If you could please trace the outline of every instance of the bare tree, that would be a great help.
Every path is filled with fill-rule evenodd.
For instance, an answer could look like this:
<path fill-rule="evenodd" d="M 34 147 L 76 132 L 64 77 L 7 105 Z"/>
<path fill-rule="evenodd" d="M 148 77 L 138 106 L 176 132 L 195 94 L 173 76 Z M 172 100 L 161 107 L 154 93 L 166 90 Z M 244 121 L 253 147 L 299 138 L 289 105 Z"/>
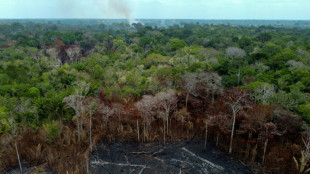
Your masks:
<path fill-rule="evenodd" d="M 207 83 L 206 90 L 207 92 L 211 93 L 212 101 L 212 105 L 214 105 L 215 97 L 216 94 L 221 94 L 223 90 L 222 90 L 221 86 L 221 82 L 222 78 L 216 73 L 212 72 L 207 72 L 205 73 L 201 73 L 200 75 L 201 81 Z"/>
<path fill-rule="evenodd" d="M 16 140 L 15 143 L 15 148 L 18 161 L 20 169 L 21 174 L 23 173 L 22 167 L 20 159 L 20 157 L 17 145 Z"/>
<path fill-rule="evenodd" d="M 182 80 L 183 78 L 184 87 L 183 87 L 186 93 L 186 99 L 185 104 L 187 109 L 188 99 L 190 94 L 195 95 L 196 95 L 197 91 L 195 90 L 197 90 L 198 80 L 196 79 L 197 77 L 197 75 L 193 73 L 185 73 L 187 74 L 183 75 Z"/>
<path fill-rule="evenodd" d="M 78 130 L 77 134 L 78 132 L 78 141 L 80 141 L 80 129 L 81 125 L 80 127 L 81 121 L 80 123 L 81 112 L 81 108 L 83 96 L 75 95 L 76 94 L 72 95 L 71 95 L 64 98 L 63 101 L 64 102 L 68 105 L 75 110 L 76 114 L 77 126 Z"/>
<path fill-rule="evenodd" d="M 205 127 L 205 150 L 207 146 L 208 136 L 208 127 L 214 123 L 215 116 L 211 115 L 209 115 L 204 119 Z"/>
<path fill-rule="evenodd" d="M 254 97 L 256 101 L 261 102 L 263 103 L 261 104 L 267 104 L 267 100 L 273 96 L 274 96 L 275 92 L 274 85 L 268 84 L 264 84 L 257 86 L 254 90 Z"/>
<path fill-rule="evenodd" d="M 228 47 L 226 50 L 226 55 L 230 58 L 234 59 L 235 58 L 244 58 L 246 55 L 246 53 L 243 49 L 235 47 Z"/>
<path fill-rule="evenodd" d="M 236 58 L 244 58 L 246 56 L 246 52 L 242 49 L 235 47 L 228 47 L 226 50 L 226 55 L 233 60 Z M 238 80 L 238 86 L 240 83 L 241 75 L 240 66 L 237 74 Z"/>
<path fill-rule="evenodd" d="M 233 114 L 232 117 L 232 124 L 231 135 L 229 151 L 230 155 L 232 152 L 232 144 L 234 135 L 235 127 L 236 117 L 239 111 L 244 109 L 245 108 L 251 108 L 254 103 L 249 99 L 249 95 L 248 91 L 239 89 L 240 88 L 229 88 L 225 94 L 225 101 L 227 105 L 231 108 Z"/>
<path fill-rule="evenodd" d="M 139 111 L 143 119 L 144 133 L 144 140 L 145 142 L 145 137 L 150 138 L 148 137 L 149 133 L 149 129 L 151 124 L 154 119 L 155 109 L 157 108 L 156 101 L 154 97 L 149 95 L 144 95 L 140 101 L 135 104 L 136 107 Z"/>
<path fill-rule="evenodd" d="M 303 139 L 304 147 L 302 151 L 301 149 L 301 157 L 298 163 L 295 157 L 293 157 L 294 162 L 295 162 L 298 173 L 302 174 L 310 172 L 310 168 L 306 168 L 306 167 L 309 163 L 310 159 L 310 130 L 308 127 L 307 129 L 303 134 L 302 141 Z"/>
<path fill-rule="evenodd" d="M 174 111 L 174 115 L 173 115 L 176 119 L 176 120 L 181 122 L 181 135 L 183 138 L 183 135 L 184 125 L 186 121 L 189 121 L 190 117 L 190 113 L 188 112 L 186 108 L 182 108 L 182 109 L 175 112 Z"/>
<path fill-rule="evenodd" d="M 118 127 L 119 131 L 123 132 L 120 130 L 122 130 L 121 117 L 121 116 L 124 112 L 124 105 L 123 105 L 119 103 L 113 103 L 112 108 L 113 106 L 114 113 L 117 115 L 119 124 L 119 129 Z"/>
<path fill-rule="evenodd" d="M 75 94 L 68 96 L 63 99 L 63 103 L 64 102 L 68 105 L 75 110 L 76 114 L 77 125 L 78 129 L 78 141 L 80 141 L 80 132 L 82 129 L 82 125 L 83 125 L 81 116 L 86 110 L 86 108 L 83 103 L 84 95 L 86 95 L 88 93 L 90 86 L 90 84 L 85 82 L 86 81 L 82 81 L 80 82 L 76 82 L 75 85 Z"/>
<path fill-rule="evenodd" d="M 163 110 L 161 112 L 160 110 L 160 115 L 162 118 L 164 122 L 164 144 L 166 141 L 166 129 L 168 134 L 169 126 L 169 116 L 170 112 L 176 109 L 176 103 L 177 99 L 175 91 L 171 89 L 168 90 L 163 92 L 158 93 L 155 97 L 154 96 L 157 106 L 158 104 L 159 109 Z M 166 125 L 165 127 L 165 123 L 166 121 Z"/>
<path fill-rule="evenodd" d="M 303 69 L 306 70 L 310 68 L 308 67 L 303 63 L 300 61 L 290 60 L 285 64 L 289 66 L 289 70 L 292 71 L 299 69 Z"/>
<path fill-rule="evenodd" d="M 226 125 L 225 126 L 225 122 L 227 119 L 227 114 L 221 112 L 219 113 L 215 115 L 214 114 L 213 123 L 215 125 L 217 129 L 216 140 L 216 145 L 217 147 L 219 143 L 219 139 L 220 131 L 224 129 L 225 129 Z"/>
<path fill-rule="evenodd" d="M 101 114 L 102 115 L 102 119 L 105 123 L 105 126 L 107 132 L 108 130 L 108 122 L 110 117 L 114 114 L 114 110 L 110 107 L 105 105 L 100 105 L 102 106 L 99 106 L 98 110 Z"/>
<path fill-rule="evenodd" d="M 280 132 L 277 128 L 277 126 L 273 123 L 269 122 L 269 123 L 264 124 L 263 129 L 263 131 L 261 131 L 259 137 L 260 135 L 260 137 L 265 139 L 264 146 L 264 148 L 262 160 L 262 164 L 264 164 L 266 151 L 267 149 L 268 141 L 276 135 L 280 136 L 283 135 L 284 132 Z"/>

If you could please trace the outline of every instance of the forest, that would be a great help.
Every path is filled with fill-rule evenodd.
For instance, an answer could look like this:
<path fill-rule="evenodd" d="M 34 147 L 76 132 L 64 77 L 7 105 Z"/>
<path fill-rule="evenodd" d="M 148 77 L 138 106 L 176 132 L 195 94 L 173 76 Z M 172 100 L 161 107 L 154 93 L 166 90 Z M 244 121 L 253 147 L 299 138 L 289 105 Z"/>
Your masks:
<path fill-rule="evenodd" d="M 156 24 L 148 25 L 141 22 L 130 25 L 122 22 L 74 22 L 50 20 L 41 22 L 0 20 L 0 174 L 12 168 L 22 168 L 20 161 L 26 161 L 32 165 L 45 164 L 56 173 L 89 173 L 89 157 L 97 143 L 128 142 L 139 144 L 154 142 L 168 143 L 181 141 L 202 140 L 207 144 L 212 144 L 222 151 L 238 159 L 255 171 L 262 171 L 266 173 L 306 173 L 310 171 L 310 29 L 301 25 L 244 25 L 212 24 L 199 21 L 183 21 L 167 26 Z"/>

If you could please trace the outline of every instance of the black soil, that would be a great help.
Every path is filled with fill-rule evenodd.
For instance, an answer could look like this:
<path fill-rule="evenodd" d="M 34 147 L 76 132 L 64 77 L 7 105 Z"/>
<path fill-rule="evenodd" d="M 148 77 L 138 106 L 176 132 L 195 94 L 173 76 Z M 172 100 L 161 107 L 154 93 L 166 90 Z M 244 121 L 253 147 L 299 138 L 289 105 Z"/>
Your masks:
<path fill-rule="evenodd" d="M 168 173 L 201 174 L 251 174 L 251 170 L 235 159 L 226 155 L 213 147 L 209 146 L 205 149 L 203 142 L 185 142 L 167 143 L 166 145 L 158 143 L 140 144 L 141 145 L 126 143 L 114 143 L 109 145 L 99 144 L 90 157 L 90 173 L 95 174 L 100 174 L 104 173 L 113 174 L 119 173 L 134 174 L 164 174 Z"/>

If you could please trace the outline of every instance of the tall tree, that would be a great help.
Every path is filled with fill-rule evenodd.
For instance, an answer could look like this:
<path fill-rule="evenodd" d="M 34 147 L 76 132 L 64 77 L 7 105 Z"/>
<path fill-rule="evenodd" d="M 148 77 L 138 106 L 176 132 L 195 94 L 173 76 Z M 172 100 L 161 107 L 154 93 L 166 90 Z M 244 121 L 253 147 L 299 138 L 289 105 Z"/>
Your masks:
<path fill-rule="evenodd" d="M 267 100 L 274 96 L 275 92 L 274 85 L 269 85 L 271 84 L 264 83 L 264 84 L 257 86 L 254 90 L 254 96 L 256 101 L 261 102 L 263 103 L 261 104 L 267 104 Z"/>
<path fill-rule="evenodd" d="M 101 113 L 102 117 L 103 122 L 104 120 L 106 132 L 107 131 L 109 130 L 108 122 L 110 118 L 114 113 L 114 112 L 113 108 L 110 107 L 106 105 L 101 105 L 100 107 L 99 105 L 98 111 Z"/>
<path fill-rule="evenodd" d="M 64 102 L 68 105 L 75 110 L 76 114 L 76 118 L 78 131 L 77 130 L 78 137 L 78 141 L 80 141 L 80 123 L 81 125 L 80 118 L 82 113 L 81 112 L 81 107 L 82 101 L 80 101 L 84 98 L 81 96 L 77 95 L 73 94 L 75 95 L 71 95 L 64 98 L 63 101 Z"/>
<path fill-rule="evenodd" d="M 183 78 L 183 87 L 186 93 L 185 105 L 187 109 L 188 102 L 189 96 L 190 95 L 197 95 L 197 90 L 198 80 L 196 79 L 197 77 L 197 75 L 193 73 L 185 73 L 187 74 L 183 75 L 182 80 Z"/>
<path fill-rule="evenodd" d="M 155 111 L 157 107 L 156 101 L 154 97 L 149 95 L 144 95 L 140 101 L 135 104 L 136 108 L 139 110 L 140 114 L 141 115 L 143 119 L 143 123 L 144 129 L 143 128 L 144 134 L 144 140 L 145 142 L 145 137 L 150 138 L 148 137 L 149 133 L 149 129 L 151 124 L 154 119 L 154 114 L 156 113 Z"/>
<path fill-rule="evenodd" d="M 166 131 L 168 134 L 169 130 L 169 118 L 170 112 L 176 109 L 177 105 L 177 99 L 175 91 L 171 89 L 170 89 L 163 92 L 158 93 L 155 97 L 156 104 L 158 105 L 160 114 L 164 122 L 164 144 L 166 141 Z M 166 121 L 166 125 L 165 123 Z"/>
<path fill-rule="evenodd" d="M 238 112 L 246 108 L 250 108 L 254 105 L 253 101 L 250 100 L 249 93 L 247 90 L 243 90 L 238 88 L 232 87 L 228 89 L 224 95 L 224 100 L 226 104 L 227 105 L 231 108 L 232 114 L 232 124 L 230 141 L 229 152 L 231 155 L 232 151 L 232 146 L 235 128 L 236 118 Z"/>
<path fill-rule="evenodd" d="M 269 140 L 275 136 L 280 136 L 284 134 L 284 132 L 280 132 L 277 128 L 277 127 L 274 123 L 270 122 L 263 124 L 263 128 L 259 135 L 259 137 L 265 140 L 264 143 L 262 162 L 263 165 L 265 161 L 265 156 Z"/>
<path fill-rule="evenodd" d="M 209 115 L 204 119 L 205 127 L 205 150 L 207 146 L 208 136 L 208 127 L 214 123 L 214 120 L 217 118 L 213 115 Z"/>
<path fill-rule="evenodd" d="M 228 47 L 226 50 L 226 55 L 230 58 L 232 59 L 237 58 L 244 58 L 246 55 L 246 53 L 243 49 L 235 47 Z"/>
<path fill-rule="evenodd" d="M 113 102 L 112 107 L 114 111 L 114 112 L 118 118 L 119 126 L 118 131 L 122 132 L 122 128 L 121 117 L 124 112 L 125 112 L 124 107 L 125 106 L 120 103 L 114 103 Z"/>
<path fill-rule="evenodd" d="M 221 87 L 221 82 L 222 78 L 216 73 L 212 72 L 204 72 L 206 73 L 202 73 L 199 75 L 201 79 L 201 81 L 206 83 L 206 91 L 209 93 L 211 93 L 212 101 L 212 105 L 214 105 L 215 97 L 216 94 L 222 94 L 223 90 Z"/>
<path fill-rule="evenodd" d="M 68 105 L 75 110 L 76 114 L 77 125 L 78 129 L 78 141 L 80 141 L 80 132 L 82 129 L 82 124 L 83 126 L 81 115 L 82 117 L 83 112 L 85 112 L 86 108 L 83 103 L 84 95 L 86 95 L 88 93 L 90 86 L 90 84 L 84 81 L 80 82 L 76 82 L 75 85 L 75 94 L 68 96 L 63 99 L 63 103 L 64 102 Z"/>

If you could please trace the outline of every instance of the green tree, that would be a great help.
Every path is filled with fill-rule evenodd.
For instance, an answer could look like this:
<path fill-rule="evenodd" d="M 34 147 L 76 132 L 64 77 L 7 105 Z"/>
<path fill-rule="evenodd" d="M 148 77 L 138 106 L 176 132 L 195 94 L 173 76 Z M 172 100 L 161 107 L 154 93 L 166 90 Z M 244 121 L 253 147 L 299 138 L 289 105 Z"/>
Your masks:
<path fill-rule="evenodd" d="M 27 93 L 28 97 L 35 98 L 39 97 L 40 95 L 40 90 L 39 89 L 35 87 L 31 87 L 28 91 L 28 95 Z"/>

